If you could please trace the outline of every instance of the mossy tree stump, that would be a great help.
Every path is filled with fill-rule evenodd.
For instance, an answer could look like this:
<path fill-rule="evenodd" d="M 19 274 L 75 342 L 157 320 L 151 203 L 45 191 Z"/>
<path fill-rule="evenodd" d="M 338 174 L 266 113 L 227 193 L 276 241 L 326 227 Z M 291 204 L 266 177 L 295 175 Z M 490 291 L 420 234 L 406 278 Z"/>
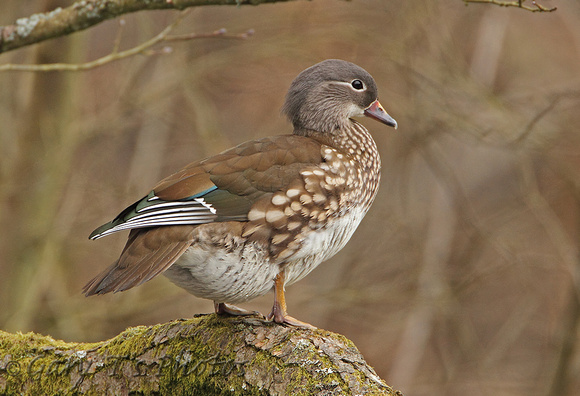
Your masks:
<path fill-rule="evenodd" d="M 135 392 L 144 394 L 233 395 L 291 394 L 296 395 L 322 395 L 356 394 L 401 395 L 382 381 L 367 363 L 351 341 L 340 335 L 321 330 L 312 331 L 281 326 L 253 317 L 222 318 L 212 314 L 148 327 L 142 326 L 128 329 L 111 340 L 97 343 L 68 343 L 32 333 L 24 334 L 12 334 L 0 332 L 0 394 L 108 394 L 121 395 Z"/>

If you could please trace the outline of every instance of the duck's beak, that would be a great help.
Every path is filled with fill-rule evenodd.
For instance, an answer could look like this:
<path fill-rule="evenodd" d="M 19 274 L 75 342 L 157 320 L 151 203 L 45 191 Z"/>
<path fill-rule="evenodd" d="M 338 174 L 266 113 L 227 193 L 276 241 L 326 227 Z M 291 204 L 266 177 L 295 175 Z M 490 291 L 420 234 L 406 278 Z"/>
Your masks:
<path fill-rule="evenodd" d="M 398 125 L 396 121 L 386 112 L 380 103 L 377 99 L 368 107 L 364 110 L 364 115 L 368 117 L 372 118 L 387 125 L 391 126 L 397 129 Z"/>

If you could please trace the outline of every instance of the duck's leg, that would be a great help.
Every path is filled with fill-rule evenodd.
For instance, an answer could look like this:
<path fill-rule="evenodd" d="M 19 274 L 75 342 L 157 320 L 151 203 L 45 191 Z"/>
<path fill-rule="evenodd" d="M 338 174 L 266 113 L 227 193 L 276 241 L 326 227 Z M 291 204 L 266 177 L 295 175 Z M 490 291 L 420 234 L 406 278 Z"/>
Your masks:
<path fill-rule="evenodd" d="M 214 301 L 215 313 L 219 315 L 245 316 L 248 315 L 256 315 L 261 317 L 265 317 L 262 314 L 256 311 L 251 311 L 231 305 L 222 302 L 218 302 Z"/>
<path fill-rule="evenodd" d="M 285 299 L 284 280 L 284 271 L 282 270 L 275 278 L 274 289 L 275 287 L 275 296 L 273 308 L 267 318 L 277 323 L 282 323 L 297 327 L 312 329 L 317 329 L 314 326 L 296 319 L 288 315 Z"/>

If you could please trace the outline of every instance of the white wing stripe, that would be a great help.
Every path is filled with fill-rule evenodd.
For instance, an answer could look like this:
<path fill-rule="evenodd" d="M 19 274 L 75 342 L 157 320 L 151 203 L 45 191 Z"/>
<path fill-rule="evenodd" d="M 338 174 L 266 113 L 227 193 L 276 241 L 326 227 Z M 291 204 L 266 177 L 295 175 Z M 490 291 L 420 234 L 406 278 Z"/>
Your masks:
<path fill-rule="evenodd" d="M 217 212 L 215 208 L 213 208 L 211 204 L 205 202 L 203 198 L 195 198 L 195 200 L 206 208 L 211 211 L 212 214 L 216 214 Z"/>
<path fill-rule="evenodd" d="M 164 226 L 181 225 L 185 225 L 200 224 L 209 223 L 213 221 L 212 219 L 207 219 L 204 221 L 197 221 L 193 223 L 189 220 L 182 220 L 164 221 L 160 220 L 155 222 L 139 223 L 135 224 L 131 223 L 131 224 L 124 223 L 112 228 L 105 231 L 100 234 L 96 235 L 94 239 L 97 239 L 118 231 L 126 230 L 127 229 L 146 228 L 152 226 Z"/>
<path fill-rule="evenodd" d="M 204 220 L 213 221 L 215 216 L 209 215 L 185 215 L 181 214 L 177 216 L 173 214 L 165 214 L 167 215 L 152 216 L 147 218 L 134 220 L 132 219 L 124 224 L 132 225 L 133 224 L 141 224 L 154 222 L 158 220 L 172 220 L 170 219 L 178 220 L 182 220 L 199 221 L 197 220 L 206 221 Z M 195 222 L 190 224 L 196 224 Z"/>
<path fill-rule="evenodd" d="M 146 218 L 148 217 L 165 214 L 180 213 L 186 213 L 205 214 L 209 215 L 209 214 L 206 208 L 198 207 L 182 207 L 178 208 L 173 208 L 158 210 L 151 212 L 146 213 L 140 212 L 141 214 L 134 216 L 127 221 L 132 221 L 136 219 Z"/>
<path fill-rule="evenodd" d="M 104 231 L 100 234 L 93 236 L 96 239 L 121 230 L 139 228 L 144 228 L 154 226 L 187 225 L 193 225 L 214 222 L 217 211 L 211 204 L 205 202 L 203 198 L 197 198 L 187 201 L 162 201 L 156 196 L 152 196 L 146 200 L 150 201 L 160 200 L 160 202 L 152 204 L 135 211 L 135 215 L 126 220 L 122 223 Z"/>
<path fill-rule="evenodd" d="M 191 209 L 196 208 L 196 210 L 209 210 L 212 214 L 216 214 L 216 209 L 212 207 L 209 203 L 205 202 L 203 198 L 196 198 L 192 201 L 176 201 L 164 202 L 151 205 L 147 206 L 136 211 L 138 213 L 154 210 L 163 207 L 188 207 Z M 147 200 L 151 201 L 157 197 L 153 197 Z"/>
<path fill-rule="evenodd" d="M 200 209 L 200 210 L 204 208 L 204 207 L 199 205 L 198 203 L 191 201 L 178 201 L 174 202 L 164 202 L 151 205 L 142 208 L 136 211 L 138 213 L 154 210 L 164 207 L 196 207 Z"/>
<path fill-rule="evenodd" d="M 213 219 L 207 218 L 189 218 L 179 218 L 157 219 L 149 220 L 145 222 L 128 223 L 124 223 L 114 228 L 121 229 L 138 228 L 154 226 L 161 225 L 167 225 L 186 224 L 190 225 L 195 224 L 199 224 L 208 223 L 213 221 Z"/>

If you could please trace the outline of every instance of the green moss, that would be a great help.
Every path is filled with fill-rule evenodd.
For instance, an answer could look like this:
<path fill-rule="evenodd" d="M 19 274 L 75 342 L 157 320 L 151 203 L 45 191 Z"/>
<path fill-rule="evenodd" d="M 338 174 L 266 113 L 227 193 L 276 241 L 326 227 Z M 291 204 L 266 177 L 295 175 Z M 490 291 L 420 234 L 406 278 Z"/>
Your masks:
<path fill-rule="evenodd" d="M 65 375 L 79 365 L 87 350 L 95 346 L 97 344 L 89 344 L 67 343 L 55 340 L 50 337 L 31 333 L 24 334 L 20 333 L 12 334 L 0 332 L 0 345 L 4 354 L 2 358 L 5 363 L 4 368 L 6 381 L 2 392 L 11 393 L 20 393 L 20 389 L 27 389 L 28 394 L 50 394 L 63 389 L 73 389 L 69 376 Z"/>
<path fill-rule="evenodd" d="M 261 395 L 269 392 L 302 395 L 333 393 L 350 393 L 348 381 L 352 381 L 352 375 L 344 377 L 334 369 L 333 360 L 316 346 L 328 342 L 348 356 L 356 348 L 347 338 L 323 331 L 310 332 L 287 328 L 257 320 L 253 322 L 238 318 L 222 318 L 212 314 L 195 318 L 147 327 L 142 326 L 128 329 L 111 340 L 92 344 L 67 343 L 31 333 L 14 335 L 0 332 L 0 345 L 7 354 L 0 356 L 0 393 L 50 394 L 64 390 L 95 393 L 117 393 L 121 390 L 103 388 L 114 382 L 110 378 L 121 379 L 116 386 L 126 389 L 138 389 L 139 394 Z M 6 360 L 17 362 L 22 371 L 8 376 L 6 383 L 1 382 Z M 361 383 L 361 390 L 368 386 L 368 378 L 362 373 L 357 373 L 355 378 Z M 386 393 L 377 387 L 377 394 Z"/>

